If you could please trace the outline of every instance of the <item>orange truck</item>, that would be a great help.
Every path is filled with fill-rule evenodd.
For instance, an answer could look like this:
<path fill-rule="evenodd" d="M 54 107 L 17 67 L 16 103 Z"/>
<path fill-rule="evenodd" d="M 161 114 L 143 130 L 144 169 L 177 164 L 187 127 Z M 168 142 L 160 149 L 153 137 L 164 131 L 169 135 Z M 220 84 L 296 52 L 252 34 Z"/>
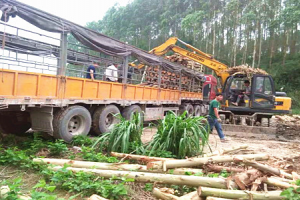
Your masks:
<path fill-rule="evenodd" d="M 55 138 L 62 139 L 67 142 L 71 142 L 73 137 L 77 135 L 86 135 L 91 132 L 101 134 L 109 131 L 118 120 L 115 114 L 120 114 L 128 120 L 133 112 L 143 112 L 145 121 L 161 119 L 167 111 L 181 112 L 186 111 L 197 116 L 202 115 L 206 113 L 210 94 L 213 89 L 211 85 L 216 83 L 213 76 L 206 76 L 211 81 L 205 84 L 206 92 L 203 97 L 202 88 L 205 79 L 203 75 L 175 64 L 126 44 L 47 13 L 16 1 L 8 0 L 3 0 L 2 8 L 5 22 L 1 22 L 0 42 L 2 43 L 2 55 L 0 59 L 0 132 L 10 134 L 23 134 L 30 129 L 47 133 Z M 13 26 L 6 21 L 14 14 L 44 30 L 60 34 L 60 38 L 45 35 Z M 134 59 L 138 60 L 145 65 L 159 66 L 159 72 L 155 71 L 156 84 L 144 82 L 148 73 L 146 69 L 129 69 L 128 62 Z M 117 65 L 118 77 L 119 81 L 110 81 L 107 68 L 113 64 Z M 96 80 L 85 78 L 91 72 L 86 69 L 93 61 L 99 64 L 94 73 Z M 163 71 L 168 71 L 175 75 L 175 80 L 163 80 Z M 179 89 L 170 89 L 166 85 L 178 84 Z M 75 42 L 68 41 L 68 34 L 76 38 Z M 186 83 L 181 83 L 182 77 L 189 77 Z"/>

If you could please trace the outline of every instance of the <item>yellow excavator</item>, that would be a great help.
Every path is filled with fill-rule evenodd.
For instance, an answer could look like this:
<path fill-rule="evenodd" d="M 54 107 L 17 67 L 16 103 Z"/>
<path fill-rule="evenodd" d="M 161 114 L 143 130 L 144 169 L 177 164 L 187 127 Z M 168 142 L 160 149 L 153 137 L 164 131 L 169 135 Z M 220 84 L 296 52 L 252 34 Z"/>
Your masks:
<path fill-rule="evenodd" d="M 271 116 L 277 114 L 286 114 L 291 112 L 291 98 L 287 97 L 286 93 L 282 92 L 276 92 L 273 78 L 269 75 L 259 74 L 255 74 L 250 77 L 246 74 L 238 73 L 230 75 L 228 71 L 228 66 L 213 58 L 213 56 L 202 51 L 186 43 L 175 37 L 171 37 L 164 43 L 150 51 L 150 53 L 157 55 L 162 56 L 171 51 L 179 54 L 203 65 L 213 70 L 218 78 L 221 86 L 219 89 L 223 94 L 224 98 L 220 115 L 224 123 L 228 124 L 243 125 L 269 127 L 276 127 L 276 119 Z M 237 98 L 245 92 L 245 82 L 249 81 L 251 89 L 247 97 L 237 103 Z M 186 47 L 186 49 L 175 45 L 179 42 Z M 141 64 L 135 67 L 141 68 L 145 65 Z"/>

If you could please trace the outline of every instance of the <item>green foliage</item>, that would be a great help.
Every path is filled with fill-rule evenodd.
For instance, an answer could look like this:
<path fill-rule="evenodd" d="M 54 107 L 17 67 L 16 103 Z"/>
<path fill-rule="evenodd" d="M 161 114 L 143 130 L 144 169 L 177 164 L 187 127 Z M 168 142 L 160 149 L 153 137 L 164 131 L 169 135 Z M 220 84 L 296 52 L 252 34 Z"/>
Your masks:
<path fill-rule="evenodd" d="M 153 184 L 151 183 L 146 183 L 144 189 L 146 191 L 147 191 L 151 192 L 153 189 Z"/>
<path fill-rule="evenodd" d="M 142 134 L 143 129 L 143 125 L 142 114 L 140 113 L 134 113 L 131 118 L 130 120 L 127 120 L 121 116 L 119 116 L 120 118 L 120 123 L 116 124 L 114 127 L 111 132 L 107 133 L 102 136 L 93 144 L 92 148 L 94 148 L 98 146 L 98 149 L 102 149 L 101 150 L 105 148 L 108 152 L 114 152 L 129 153 L 132 149 L 129 147 L 134 147 L 135 149 L 134 150 L 142 146 L 141 136 Z"/>
<path fill-rule="evenodd" d="M 104 162 L 113 163 L 118 162 L 118 159 L 115 157 L 108 157 L 102 154 L 103 153 L 96 152 L 94 148 L 88 147 L 84 147 L 83 145 L 81 153 L 79 154 L 83 159 L 87 161 L 100 162 Z"/>
<path fill-rule="evenodd" d="M 83 146 L 88 146 L 92 145 L 93 142 L 92 141 L 88 136 L 80 135 L 78 136 L 74 136 L 73 139 L 72 144 L 76 146 L 80 146 L 85 145 Z"/>
<path fill-rule="evenodd" d="M 186 112 L 179 116 L 172 112 L 169 112 L 159 123 L 157 132 L 154 136 L 153 140 L 151 141 L 146 149 L 151 149 L 148 155 L 151 156 L 154 151 L 170 151 L 174 155 L 175 155 L 179 158 L 189 157 L 201 154 L 203 150 L 204 146 L 208 144 L 208 137 L 209 135 L 205 128 L 207 122 L 204 117 L 187 117 Z"/>
<path fill-rule="evenodd" d="M 53 143 L 51 142 L 48 143 L 47 147 L 49 150 L 51 155 L 60 155 L 64 154 L 68 151 L 68 147 L 67 146 L 64 142 L 63 140 L 55 140 L 57 141 Z"/>
<path fill-rule="evenodd" d="M 292 187 L 289 188 L 285 190 L 280 194 L 281 196 L 286 198 L 288 200 L 300 200 L 300 187 L 296 189 Z M 296 181 L 296 185 L 299 186 L 300 186 L 300 179 Z"/>

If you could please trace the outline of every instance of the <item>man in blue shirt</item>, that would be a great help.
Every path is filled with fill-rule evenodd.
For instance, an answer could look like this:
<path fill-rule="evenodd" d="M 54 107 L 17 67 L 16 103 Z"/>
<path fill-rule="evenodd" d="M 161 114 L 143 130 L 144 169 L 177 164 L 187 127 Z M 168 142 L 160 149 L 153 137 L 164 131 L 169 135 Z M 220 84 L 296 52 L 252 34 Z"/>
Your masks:
<path fill-rule="evenodd" d="M 86 78 L 91 79 L 94 81 L 96 77 L 96 73 L 95 75 L 96 71 L 96 67 L 100 66 L 94 61 L 93 61 L 92 65 L 89 66 L 87 70 Z"/>

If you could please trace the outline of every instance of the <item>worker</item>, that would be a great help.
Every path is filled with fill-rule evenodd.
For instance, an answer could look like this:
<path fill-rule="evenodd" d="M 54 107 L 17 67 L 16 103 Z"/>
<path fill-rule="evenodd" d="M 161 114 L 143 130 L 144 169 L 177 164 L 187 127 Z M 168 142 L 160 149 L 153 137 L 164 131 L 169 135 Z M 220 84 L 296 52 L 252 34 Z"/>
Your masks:
<path fill-rule="evenodd" d="M 222 130 L 221 121 L 219 114 L 220 103 L 223 99 L 223 95 L 221 93 L 217 93 L 215 99 L 210 102 L 209 110 L 208 121 L 210 128 L 211 133 L 213 131 L 213 127 L 215 127 L 220 138 L 221 142 L 225 142 L 229 139 L 225 139 L 225 136 Z"/>
<path fill-rule="evenodd" d="M 249 100 L 249 97 L 251 93 L 251 89 L 249 80 L 245 80 L 244 83 L 245 88 L 245 92 L 241 93 L 243 94 L 238 95 L 238 97 L 236 101 L 237 102 L 232 102 L 233 105 L 238 106 L 239 104 L 242 99 L 247 100 Z"/>
<path fill-rule="evenodd" d="M 117 64 L 113 63 L 115 64 L 113 64 L 108 67 L 107 68 L 105 72 L 106 80 L 106 81 L 117 82 L 118 80 L 118 73 Z"/>
<path fill-rule="evenodd" d="M 91 65 L 88 67 L 87 71 L 86 78 L 91 79 L 94 81 L 96 78 L 96 73 L 95 75 L 96 71 L 96 67 L 98 67 L 100 66 L 96 63 L 98 62 L 93 61 Z"/>

